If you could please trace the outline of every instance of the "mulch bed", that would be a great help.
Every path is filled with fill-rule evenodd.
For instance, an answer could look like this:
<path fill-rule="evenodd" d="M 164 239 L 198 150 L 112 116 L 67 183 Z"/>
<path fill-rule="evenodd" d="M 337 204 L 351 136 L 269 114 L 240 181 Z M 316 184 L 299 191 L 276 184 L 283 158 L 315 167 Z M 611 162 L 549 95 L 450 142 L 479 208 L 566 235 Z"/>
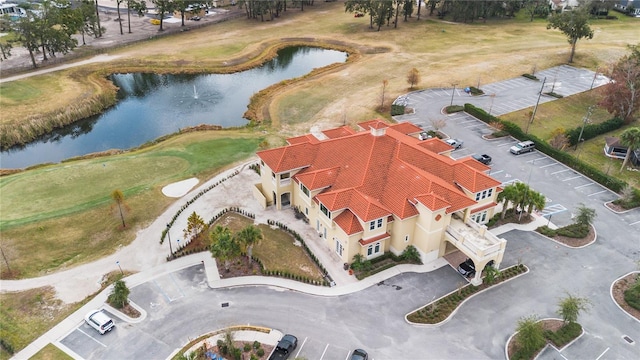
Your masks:
<path fill-rule="evenodd" d="M 130 304 L 126 304 L 123 308 L 119 309 L 118 310 L 131 318 L 137 318 L 141 316 L 141 313 L 132 306 Z"/>
<path fill-rule="evenodd" d="M 230 266 L 229 271 L 226 270 L 223 261 L 216 261 L 219 274 L 221 278 L 229 278 L 242 276 L 263 275 L 259 264 L 254 261 L 250 265 L 246 256 L 243 256 L 233 261 Z"/>
<path fill-rule="evenodd" d="M 574 238 L 563 236 L 558 235 L 552 238 L 553 239 L 566 245 L 570 247 L 580 247 L 588 244 L 594 241 L 596 234 L 593 226 L 589 226 L 589 233 L 586 237 L 582 238 Z"/>
<path fill-rule="evenodd" d="M 624 299 L 624 291 L 625 291 L 634 284 L 638 276 L 640 276 L 638 273 L 632 273 L 619 280 L 614 283 L 612 291 L 613 297 L 617 304 L 625 310 L 625 311 L 638 320 L 640 320 L 640 310 L 634 308 L 628 305 Z"/>

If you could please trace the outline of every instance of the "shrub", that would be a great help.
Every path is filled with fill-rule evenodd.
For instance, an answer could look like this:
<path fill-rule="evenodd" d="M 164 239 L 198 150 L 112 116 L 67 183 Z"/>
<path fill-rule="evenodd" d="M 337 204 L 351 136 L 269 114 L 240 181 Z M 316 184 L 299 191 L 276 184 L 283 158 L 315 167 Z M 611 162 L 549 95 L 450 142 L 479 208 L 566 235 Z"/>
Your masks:
<path fill-rule="evenodd" d="M 255 348 L 256 350 L 260 348 L 261 347 L 261 343 L 258 341 L 254 341 L 252 345 L 254 350 Z"/>
<path fill-rule="evenodd" d="M 471 95 L 477 96 L 479 95 L 483 95 L 484 93 L 484 91 L 478 88 L 471 86 L 473 87 L 469 87 Z"/>
<path fill-rule="evenodd" d="M 563 95 L 555 93 L 556 92 L 548 92 L 544 94 L 550 96 L 557 98 L 558 98 L 558 99 L 563 97 Z"/>
<path fill-rule="evenodd" d="M 405 112 L 405 106 L 403 105 L 398 105 L 394 104 L 392 105 L 391 106 L 391 116 L 399 115 L 403 115 Z"/>
<path fill-rule="evenodd" d="M 160 20 L 158 19 L 151 19 L 150 22 L 153 25 L 160 25 Z"/>
<path fill-rule="evenodd" d="M 582 238 L 586 237 L 589 233 L 589 225 L 576 223 L 557 229 L 556 231 L 557 235 L 564 236 L 572 238 Z"/>
<path fill-rule="evenodd" d="M 450 105 L 452 106 L 448 106 L 445 108 L 445 112 L 448 114 L 464 111 L 465 110 L 464 106 L 458 105 Z"/>
<path fill-rule="evenodd" d="M 562 347 L 570 342 L 579 336 L 582 332 L 582 328 L 580 324 L 573 322 L 567 324 L 560 328 L 557 332 L 547 331 L 545 333 L 545 337 L 553 343 L 557 347 Z"/>
<path fill-rule="evenodd" d="M 249 343 L 245 343 L 243 347 L 243 351 L 246 352 L 247 352 L 251 351 L 252 347 L 253 346 Z"/>
<path fill-rule="evenodd" d="M 556 230 L 552 229 L 545 225 L 537 228 L 536 231 L 548 237 L 553 237 L 557 235 Z"/>
<path fill-rule="evenodd" d="M 526 73 L 521 75 L 524 77 L 532 80 L 540 81 L 539 80 L 536 76 L 531 74 Z"/>
<path fill-rule="evenodd" d="M 263 348 L 259 348 L 258 350 L 257 348 L 256 355 L 258 355 L 260 357 L 264 356 L 265 351 L 264 350 Z"/>
<path fill-rule="evenodd" d="M 421 258 L 419 253 L 416 248 L 412 245 L 409 245 L 403 252 L 400 257 L 403 260 L 418 264 L 422 264 Z"/>
<path fill-rule="evenodd" d="M 633 285 L 624 292 L 624 298 L 628 305 L 640 311 L 640 276 L 638 276 L 634 285 Z"/>
<path fill-rule="evenodd" d="M 581 126 L 568 130 L 566 134 L 569 140 L 569 144 L 572 146 L 576 145 L 579 141 L 578 137 L 582 131 L 582 139 L 587 140 L 594 138 L 599 135 L 603 134 L 619 129 L 624 125 L 624 121 L 619 118 L 613 118 L 598 124 L 588 124 L 584 126 L 584 131 L 582 126 Z"/>

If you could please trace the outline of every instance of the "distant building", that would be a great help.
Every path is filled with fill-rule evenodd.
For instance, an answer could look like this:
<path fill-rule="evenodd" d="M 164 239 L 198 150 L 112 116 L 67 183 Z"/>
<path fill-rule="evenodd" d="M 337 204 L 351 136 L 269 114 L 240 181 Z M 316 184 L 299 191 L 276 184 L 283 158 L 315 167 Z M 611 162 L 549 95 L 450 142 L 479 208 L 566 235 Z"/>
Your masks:
<path fill-rule="evenodd" d="M 612 158 L 623 159 L 625 158 L 627 153 L 628 147 L 621 145 L 619 138 L 613 137 L 605 137 L 605 141 L 604 152 L 605 155 Z M 640 149 L 635 149 L 630 155 L 629 161 L 635 166 L 640 166 Z"/>
<path fill-rule="evenodd" d="M 288 139 L 288 145 L 259 152 L 261 181 L 254 186 L 253 195 L 265 208 L 271 206 L 279 210 L 295 208 L 318 233 L 322 242 L 340 262 L 351 263 L 357 253 L 367 261 L 390 251 L 398 256 L 411 244 L 418 250 L 424 262 L 432 261 L 458 250 L 474 261 L 476 268 L 481 269 L 492 260 L 498 268 L 505 252 L 506 241 L 490 233 L 484 224 L 494 215 L 501 183 L 487 174 L 489 167 L 469 157 L 455 160 L 449 156 L 454 148 L 438 138 L 422 140 L 418 138 L 422 129 L 410 123 L 388 124 L 378 119 L 360 123 L 358 132 L 346 126 Z M 483 281 L 479 270 L 471 282 L 478 285 Z"/>
<path fill-rule="evenodd" d="M 26 14 L 25 10 L 15 3 L 10 3 L 5 0 L 0 0 L 0 16 L 5 15 L 14 16 L 16 17 L 25 16 Z"/>
<path fill-rule="evenodd" d="M 629 15 L 637 17 L 640 17 L 640 0 L 618 0 L 618 4 L 617 2 L 614 6 L 614 8 L 622 12 L 628 13 Z"/>

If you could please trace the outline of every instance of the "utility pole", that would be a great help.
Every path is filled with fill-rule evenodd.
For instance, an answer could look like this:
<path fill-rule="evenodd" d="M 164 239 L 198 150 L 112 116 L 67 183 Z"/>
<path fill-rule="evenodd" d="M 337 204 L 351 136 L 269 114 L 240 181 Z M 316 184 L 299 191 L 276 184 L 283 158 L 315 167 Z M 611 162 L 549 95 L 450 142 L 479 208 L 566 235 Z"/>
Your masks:
<path fill-rule="evenodd" d="M 167 224 L 166 227 L 166 233 L 167 233 L 170 250 L 170 259 L 173 259 L 174 257 L 174 256 L 171 243 L 170 232 L 170 224 Z"/>
<path fill-rule="evenodd" d="M 596 73 L 595 71 L 594 77 L 592 81 L 590 89 L 593 89 L 594 84 L 598 74 L 598 68 L 596 68 Z"/>
<path fill-rule="evenodd" d="M 453 83 L 452 86 L 453 84 L 453 89 L 452 94 L 450 106 L 454 105 L 453 104 L 453 100 L 457 84 L 458 83 Z"/>
<path fill-rule="evenodd" d="M 536 112 L 537 112 L 537 108 L 539 104 L 540 99 L 544 89 L 544 86 L 546 82 L 546 76 L 543 80 L 543 82 L 538 96 L 536 104 L 532 113 L 532 115 L 526 127 L 525 134 L 528 134 L 529 126 L 534 120 Z"/>
<path fill-rule="evenodd" d="M 592 114 L 592 110 L 593 112 L 594 105 L 592 105 L 588 107 L 587 113 L 583 119 L 583 122 L 581 130 L 575 146 L 574 151 L 578 149 L 577 148 L 579 144 L 582 139 L 583 132 L 586 124 L 589 120 L 589 119 Z"/>

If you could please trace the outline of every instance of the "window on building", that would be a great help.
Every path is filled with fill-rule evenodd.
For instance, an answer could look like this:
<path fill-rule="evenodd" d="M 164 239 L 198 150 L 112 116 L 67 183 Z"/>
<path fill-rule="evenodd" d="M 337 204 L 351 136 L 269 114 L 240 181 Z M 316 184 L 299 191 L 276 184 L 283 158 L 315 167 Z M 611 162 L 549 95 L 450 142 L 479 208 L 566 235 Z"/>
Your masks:
<path fill-rule="evenodd" d="M 309 216 L 308 215 L 309 213 L 308 208 L 305 207 L 305 215 Z"/>
<path fill-rule="evenodd" d="M 320 208 L 322 213 L 330 219 L 331 219 L 331 212 L 322 204 L 320 204 Z"/>
<path fill-rule="evenodd" d="M 377 222 L 377 228 L 378 228 L 382 227 L 383 223 L 383 219 L 378 219 Z"/>
<path fill-rule="evenodd" d="M 404 240 L 405 242 L 409 242 L 410 237 L 408 236 L 410 235 L 405 235 L 405 239 Z"/>
<path fill-rule="evenodd" d="M 479 224 L 485 224 L 487 221 L 487 210 L 472 214 L 471 219 L 475 222 Z"/>
<path fill-rule="evenodd" d="M 489 189 L 481 192 L 476 193 L 475 200 L 478 201 L 492 196 L 493 189 Z"/>
<path fill-rule="evenodd" d="M 300 186 L 301 191 L 308 197 L 310 196 L 310 193 L 308 189 L 301 183 Z"/>
<path fill-rule="evenodd" d="M 379 253 L 381 250 L 381 244 L 380 242 L 376 242 L 378 243 L 368 245 L 367 250 L 367 256 L 371 256 L 371 255 Z"/>
<path fill-rule="evenodd" d="M 285 180 L 290 178 L 290 173 L 282 173 L 284 174 L 280 174 L 280 178 L 281 180 Z"/>
<path fill-rule="evenodd" d="M 371 245 L 370 244 L 367 248 L 367 256 L 369 256 L 373 254 L 373 246 Z"/>
<path fill-rule="evenodd" d="M 275 179 L 276 175 L 274 172 L 271 172 L 272 178 Z"/>
<path fill-rule="evenodd" d="M 375 228 L 375 221 L 371 221 L 370 224 L 369 230 L 370 228 L 370 230 L 374 230 Z"/>
<path fill-rule="evenodd" d="M 380 242 L 379 242 L 375 244 L 374 249 L 374 253 L 379 253 L 380 251 Z"/>
<path fill-rule="evenodd" d="M 376 229 L 377 228 L 381 228 L 383 224 L 383 218 L 376 220 L 370 222 L 369 229 L 372 230 Z"/>
<path fill-rule="evenodd" d="M 343 247 L 339 240 L 336 237 L 335 240 L 335 249 L 337 254 L 341 256 L 342 256 L 343 251 Z"/>

